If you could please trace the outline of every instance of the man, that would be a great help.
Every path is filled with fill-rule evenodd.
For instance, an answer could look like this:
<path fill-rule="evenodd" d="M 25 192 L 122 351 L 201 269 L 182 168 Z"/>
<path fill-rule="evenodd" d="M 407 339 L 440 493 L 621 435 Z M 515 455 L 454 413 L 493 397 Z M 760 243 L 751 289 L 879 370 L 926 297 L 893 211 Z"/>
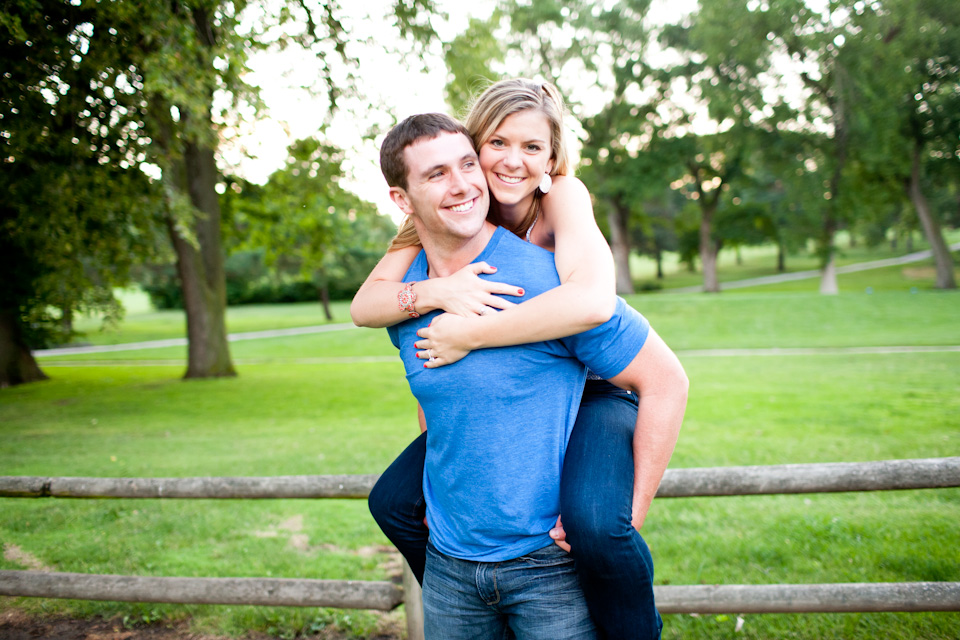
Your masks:
<path fill-rule="evenodd" d="M 510 631 L 518 638 L 591 638 L 596 636 L 569 555 L 551 542 L 550 531 L 559 513 L 560 471 L 588 366 L 597 374 L 633 391 L 656 392 L 656 375 L 679 370 L 682 388 L 667 405 L 651 402 L 636 427 L 656 434 L 655 453 L 635 482 L 635 520 L 642 521 L 673 448 L 685 404 L 686 382 L 678 363 L 641 316 L 619 299 L 614 318 L 597 329 L 561 340 L 474 351 L 460 361 L 441 368 L 425 369 L 415 353 L 416 331 L 428 324 L 436 312 L 390 328 L 391 339 L 400 350 L 411 388 L 429 425 L 423 487 L 430 530 L 423 594 L 426 633 L 429 638 L 498 638 Z M 407 272 L 404 282 L 449 275 L 475 260 L 498 265 L 498 277 L 522 286 L 528 298 L 560 284 L 551 254 L 486 221 L 490 196 L 471 141 L 463 127 L 443 114 L 427 114 L 408 118 L 388 134 L 381 151 L 381 167 L 390 187 L 391 198 L 414 222 L 424 249 Z"/>

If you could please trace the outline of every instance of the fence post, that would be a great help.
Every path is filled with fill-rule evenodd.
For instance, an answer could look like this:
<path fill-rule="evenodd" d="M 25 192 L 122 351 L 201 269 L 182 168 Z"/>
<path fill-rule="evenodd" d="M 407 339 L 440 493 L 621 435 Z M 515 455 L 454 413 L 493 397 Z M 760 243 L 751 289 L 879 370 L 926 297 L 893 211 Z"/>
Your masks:
<path fill-rule="evenodd" d="M 424 640 L 424 626 L 421 587 L 405 559 L 403 559 L 403 581 L 404 603 L 407 626 L 407 640 Z"/>

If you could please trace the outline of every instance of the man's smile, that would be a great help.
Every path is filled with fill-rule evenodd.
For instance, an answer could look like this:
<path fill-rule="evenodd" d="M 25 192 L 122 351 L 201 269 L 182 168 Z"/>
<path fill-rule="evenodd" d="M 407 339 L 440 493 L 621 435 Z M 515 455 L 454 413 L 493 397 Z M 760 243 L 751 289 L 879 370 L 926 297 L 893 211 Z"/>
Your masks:
<path fill-rule="evenodd" d="M 447 209 L 455 213 L 463 213 L 468 211 L 472 209 L 474 205 L 479 198 L 479 196 L 460 204 L 448 206 Z"/>

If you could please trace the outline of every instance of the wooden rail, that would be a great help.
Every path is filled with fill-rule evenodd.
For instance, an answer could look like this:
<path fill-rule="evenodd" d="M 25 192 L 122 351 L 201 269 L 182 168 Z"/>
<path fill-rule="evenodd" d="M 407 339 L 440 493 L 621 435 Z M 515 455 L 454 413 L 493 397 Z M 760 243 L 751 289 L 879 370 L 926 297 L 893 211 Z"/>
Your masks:
<path fill-rule="evenodd" d="M 810 613 L 837 612 L 911 612 L 960 611 L 960 582 L 909 582 L 901 583 L 780 584 L 762 585 L 697 585 L 655 586 L 654 590 L 657 607 L 661 613 Z"/>
<path fill-rule="evenodd" d="M 150 577 L 26 571 L 0 571 L 0 595 L 133 602 L 320 607 L 391 610 L 403 602 L 403 589 L 389 582 L 301 579 Z"/>
<path fill-rule="evenodd" d="M 419 586 L 406 569 L 403 589 L 389 582 L 250 578 L 196 578 L 119 576 L 27 571 L 0 571 L 0 595 L 117 601 L 357 608 L 389 610 L 406 601 L 409 639 L 422 638 L 422 614 L 419 610 Z M 869 462 L 678 469 L 667 470 L 657 494 L 657 498 L 900 490 L 960 487 L 960 457 Z M 918 582 L 888 583 L 654 586 L 658 609 L 663 613 L 794 613 L 803 612 L 960 611 L 960 582 Z M 147 478 L 109 478 L 0 476 L 0 497 L 227 499 L 325 498 L 366 499 L 378 475 L 341 475 L 329 476 Z"/>
<path fill-rule="evenodd" d="M 796 464 L 786 465 L 667 469 L 656 498 L 876 491 L 959 487 L 960 483 L 960 457 L 895 460 L 876 462 Z M 322 498 L 365 499 L 379 475 L 316 475 L 309 476 L 241 477 L 138 478 L 0 476 L 0 497 L 233 499 Z"/>
<path fill-rule="evenodd" d="M 324 498 L 366 499 L 379 475 L 315 475 L 310 476 L 144 478 L 60 477 L 0 476 L 0 497 L 111 498 L 232 499 Z"/>
<path fill-rule="evenodd" d="M 134 602 L 347 608 L 391 610 L 404 601 L 404 591 L 418 586 L 415 580 L 401 588 L 388 582 L 293 579 L 144 577 L 27 571 L 0 571 L 0 596 L 17 596 Z M 912 582 L 905 583 L 778 584 L 766 585 L 704 585 L 654 586 L 654 593 L 660 613 L 786 613 L 819 612 L 923 612 L 960 610 L 960 582 Z"/>

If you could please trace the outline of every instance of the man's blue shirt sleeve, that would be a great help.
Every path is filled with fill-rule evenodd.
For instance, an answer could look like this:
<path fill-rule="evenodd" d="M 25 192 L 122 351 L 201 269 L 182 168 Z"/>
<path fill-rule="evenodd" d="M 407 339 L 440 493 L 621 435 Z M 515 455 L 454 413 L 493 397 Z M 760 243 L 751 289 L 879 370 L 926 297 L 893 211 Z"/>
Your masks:
<path fill-rule="evenodd" d="M 627 304 L 622 298 L 618 297 L 615 312 L 607 322 L 589 331 L 565 338 L 562 341 L 572 354 L 592 371 L 604 379 L 612 378 L 623 371 L 633 360 L 644 345 L 650 329 L 649 322 L 638 312 Z"/>

